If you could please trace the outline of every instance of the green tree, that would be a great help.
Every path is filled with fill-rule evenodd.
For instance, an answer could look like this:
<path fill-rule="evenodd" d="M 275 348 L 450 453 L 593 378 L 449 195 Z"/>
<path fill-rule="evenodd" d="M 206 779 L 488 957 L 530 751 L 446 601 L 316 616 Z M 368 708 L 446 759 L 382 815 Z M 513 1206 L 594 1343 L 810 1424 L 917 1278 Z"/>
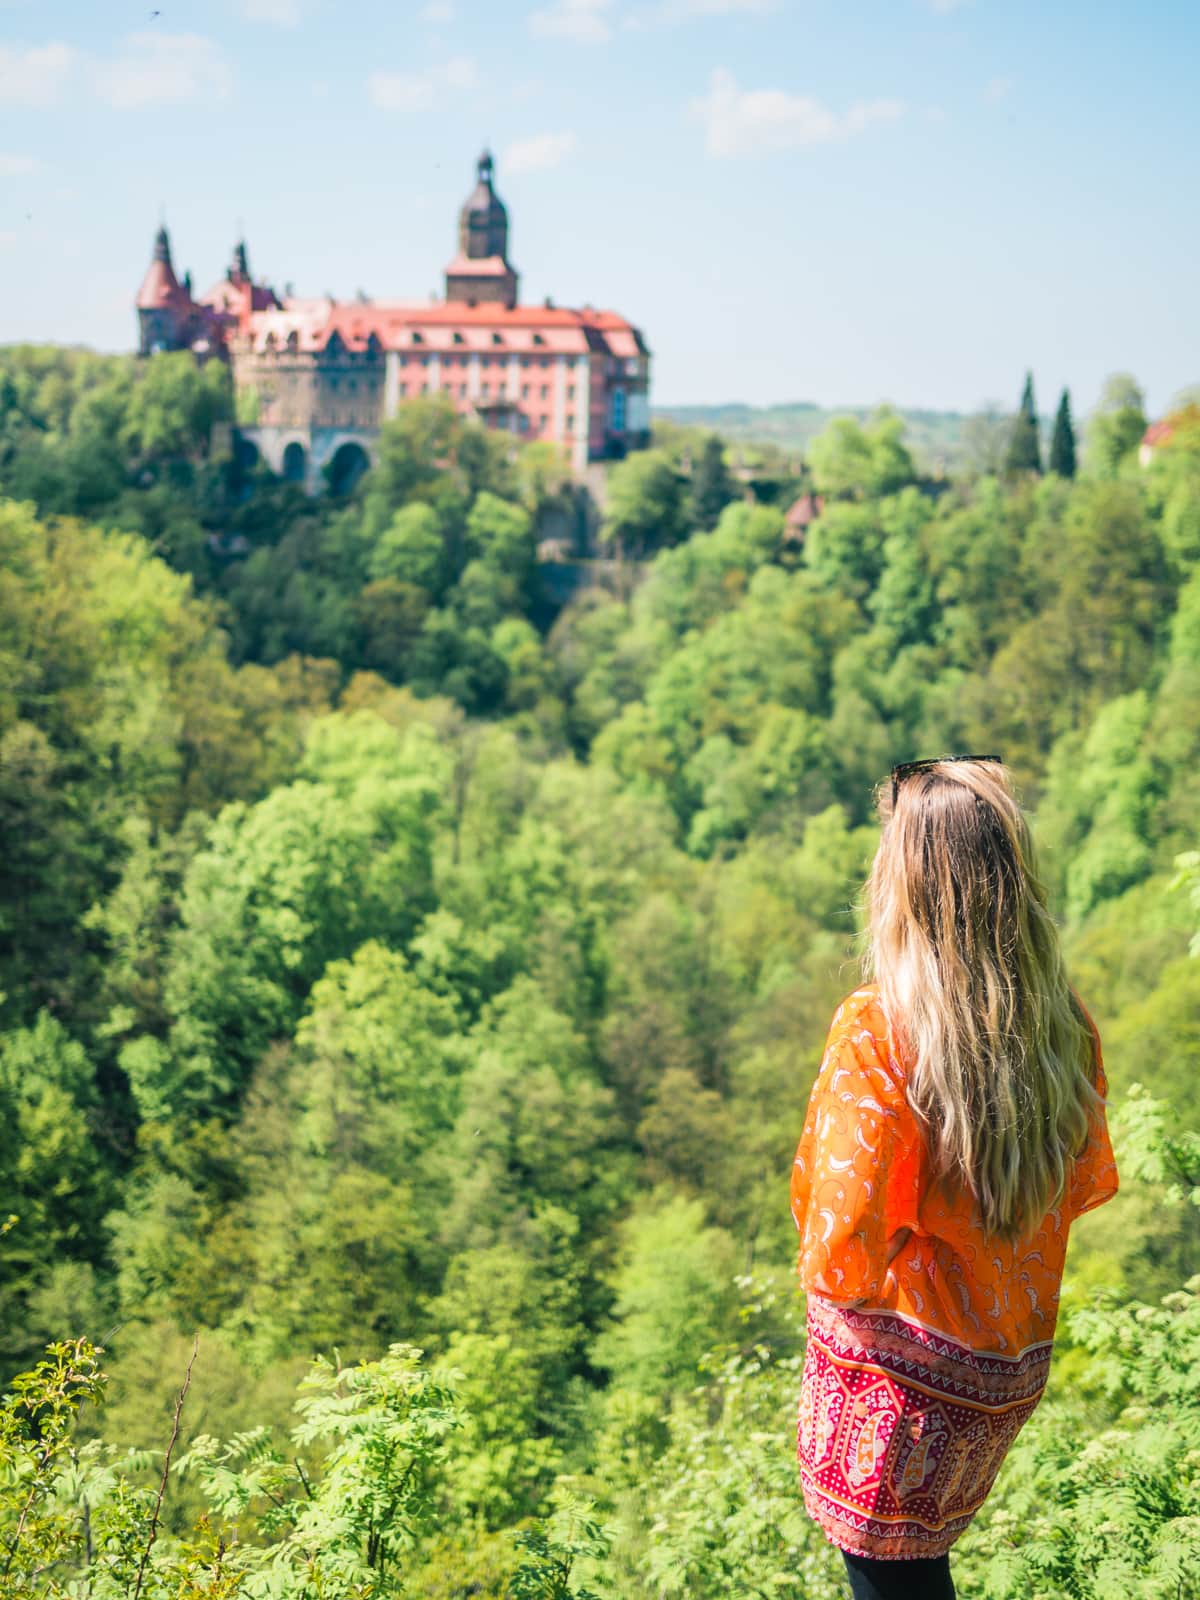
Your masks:
<path fill-rule="evenodd" d="M 437 596 L 441 591 L 447 564 L 447 554 L 442 525 L 434 509 L 424 502 L 415 501 L 399 508 L 388 525 L 380 535 L 369 555 L 367 566 L 370 577 L 377 580 L 391 578 L 413 585 Z"/>
<path fill-rule="evenodd" d="M 713 433 L 705 438 L 698 460 L 693 468 L 690 490 L 690 520 L 695 529 L 710 530 L 715 527 L 724 509 L 736 496 L 736 488 L 726 463 L 724 442 Z"/>
<path fill-rule="evenodd" d="M 1076 470 L 1076 440 L 1071 415 L 1069 390 L 1063 389 L 1056 415 L 1048 462 L 1048 470 L 1066 479 L 1074 478 Z"/>
<path fill-rule="evenodd" d="M 811 442 L 807 454 L 814 481 L 819 491 L 826 496 L 859 499 L 891 493 L 914 481 L 916 474 L 913 460 L 903 441 L 904 421 L 889 407 L 884 406 L 875 412 L 865 428 L 853 417 L 836 417 Z"/>
<path fill-rule="evenodd" d="M 93 1131 L 100 1104 L 94 1070 L 85 1053 L 54 1018 L 43 1012 L 32 1027 L 0 1036 L 0 1203 L 7 1223 L 0 1237 L 0 1282 L 3 1286 L 0 1343 L 5 1355 L 30 1355 L 27 1328 L 29 1298 L 60 1263 L 95 1261 L 103 1255 L 102 1220 L 110 1200 L 112 1176 Z"/>
<path fill-rule="evenodd" d="M 639 559 L 653 550 L 674 544 L 682 536 L 684 504 L 681 480 L 664 453 L 654 450 L 638 451 L 612 468 L 608 483 L 608 496 L 601 536 L 605 542 L 614 544 L 626 555 Z"/>
<path fill-rule="evenodd" d="M 622 1385 L 656 1396 L 678 1386 L 687 1388 L 695 1381 L 701 1356 L 714 1343 L 732 1299 L 733 1241 L 725 1231 L 706 1225 L 703 1203 L 667 1193 L 643 1205 L 622 1227 L 622 1261 L 615 1278 L 615 1324 L 595 1342 L 595 1357 Z"/>
<path fill-rule="evenodd" d="M 206 847 L 190 862 L 181 893 L 179 927 L 173 938 L 163 992 L 173 1023 L 166 1042 L 145 1035 L 124 1047 L 122 1059 L 143 1117 L 191 1117 L 232 1106 L 256 1059 L 272 1038 L 294 1027 L 310 986 L 330 961 L 346 956 L 369 937 L 401 940 L 413 931 L 430 903 L 430 822 L 437 798 L 418 745 L 406 743 L 369 713 L 361 712 L 348 722 L 317 727 L 310 737 L 306 777 L 277 789 L 257 806 L 231 805 L 213 824 Z M 356 731 L 364 739 L 356 751 L 350 743 Z M 387 750 L 388 766 L 374 765 Z"/>
<path fill-rule="evenodd" d="M 1146 431 L 1144 394 L 1131 375 L 1119 373 L 1110 376 L 1106 382 L 1096 409 L 1089 419 L 1086 432 L 1086 450 L 1088 466 L 1103 478 L 1116 476 L 1124 464 L 1132 458 Z"/>
<path fill-rule="evenodd" d="M 1014 476 L 1027 473 L 1041 473 L 1040 440 L 1032 373 L 1027 373 L 1020 405 L 1012 424 L 1004 467 L 1008 474 Z"/>

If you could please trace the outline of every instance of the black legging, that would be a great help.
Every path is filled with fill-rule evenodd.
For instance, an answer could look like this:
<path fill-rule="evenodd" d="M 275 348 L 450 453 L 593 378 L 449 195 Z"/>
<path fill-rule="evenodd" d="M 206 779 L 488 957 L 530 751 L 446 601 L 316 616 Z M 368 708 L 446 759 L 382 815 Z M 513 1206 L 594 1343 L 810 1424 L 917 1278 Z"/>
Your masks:
<path fill-rule="evenodd" d="M 870 1559 L 843 1551 L 854 1600 L 955 1600 L 955 1589 L 950 1573 L 949 1556 L 903 1560 Z"/>

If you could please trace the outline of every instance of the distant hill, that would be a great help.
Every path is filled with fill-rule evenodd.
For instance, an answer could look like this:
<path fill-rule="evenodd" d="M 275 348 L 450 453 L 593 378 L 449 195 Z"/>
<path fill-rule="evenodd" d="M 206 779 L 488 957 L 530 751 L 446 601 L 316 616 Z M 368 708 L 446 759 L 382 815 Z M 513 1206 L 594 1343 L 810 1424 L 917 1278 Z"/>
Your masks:
<path fill-rule="evenodd" d="M 827 408 L 810 403 L 798 402 L 761 407 L 742 404 L 692 405 L 654 408 L 653 419 L 715 432 L 732 441 L 776 445 L 787 450 L 803 451 L 811 439 L 835 416 L 852 416 L 860 420 L 868 418 L 876 407 L 855 405 Z M 969 420 L 966 413 L 897 408 L 907 427 L 907 443 L 924 467 L 954 467 L 963 449 L 963 425 Z"/>

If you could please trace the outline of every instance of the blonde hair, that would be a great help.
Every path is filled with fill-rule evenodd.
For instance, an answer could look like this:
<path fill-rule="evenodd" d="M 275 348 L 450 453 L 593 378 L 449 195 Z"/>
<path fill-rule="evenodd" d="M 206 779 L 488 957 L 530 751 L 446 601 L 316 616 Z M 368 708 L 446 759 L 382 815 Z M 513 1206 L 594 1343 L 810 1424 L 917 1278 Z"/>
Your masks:
<path fill-rule="evenodd" d="M 904 778 L 893 805 L 890 783 L 878 796 L 883 832 L 867 885 L 868 935 L 865 970 L 876 980 L 898 1051 L 907 1064 L 907 1096 L 921 1126 L 935 1177 L 951 1195 L 970 1192 L 986 1233 L 1011 1240 L 1034 1230 L 1063 1194 L 1073 1160 L 1085 1144 L 1096 1097 L 1091 1030 L 1086 1014 L 1067 981 L 1056 928 L 1036 873 L 1031 835 L 1006 770 L 997 762 L 967 761 L 935 763 Z"/>

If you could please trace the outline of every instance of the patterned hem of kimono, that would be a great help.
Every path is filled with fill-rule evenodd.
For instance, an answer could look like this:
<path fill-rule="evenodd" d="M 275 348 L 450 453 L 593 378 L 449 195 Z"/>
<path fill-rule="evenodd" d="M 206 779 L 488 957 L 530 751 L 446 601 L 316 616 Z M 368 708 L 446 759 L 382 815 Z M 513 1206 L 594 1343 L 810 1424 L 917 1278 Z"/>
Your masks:
<path fill-rule="evenodd" d="M 1011 1444 L 1038 1403 L 1047 1381 L 1051 1342 L 1033 1344 L 1016 1356 L 974 1350 L 945 1335 L 890 1313 L 850 1309 L 809 1294 L 808 1337 L 798 1420 L 798 1457 L 805 1508 L 835 1545 L 853 1554 L 884 1559 L 939 1557 L 951 1548 L 986 1498 Z"/>

